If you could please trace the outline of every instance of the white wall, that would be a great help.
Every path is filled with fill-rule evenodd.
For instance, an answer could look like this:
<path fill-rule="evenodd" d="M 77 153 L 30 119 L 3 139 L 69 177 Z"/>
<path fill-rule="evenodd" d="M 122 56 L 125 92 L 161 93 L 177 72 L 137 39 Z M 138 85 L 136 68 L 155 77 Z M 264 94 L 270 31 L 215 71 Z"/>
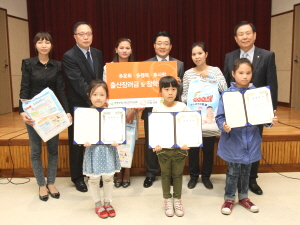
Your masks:
<path fill-rule="evenodd" d="M 22 77 L 21 68 L 21 63 L 23 58 L 29 58 L 30 54 L 29 47 L 29 36 L 28 21 L 25 21 L 28 19 L 27 8 L 27 0 L 0 0 L 0 8 L 3 8 L 7 10 L 8 34 L 9 41 L 10 63 L 10 69 L 12 85 L 13 101 L 13 106 L 14 108 L 18 107 L 19 103 L 20 82 Z"/>
<path fill-rule="evenodd" d="M 28 19 L 27 8 L 27 1 L 25 0 L 0 0 L 0 8 L 8 9 L 7 10 L 7 14 L 12 16 L 19 17 L 23 19 Z"/>
<path fill-rule="evenodd" d="M 276 57 L 276 61 L 278 81 L 278 102 L 290 103 L 290 95 L 291 69 L 292 57 L 293 33 L 293 12 L 285 13 L 294 9 L 294 5 L 300 3 L 300 0 L 272 0 L 272 13 L 271 24 L 271 44 L 270 49 L 275 52 Z M 285 14 L 279 15 L 281 13 Z"/>
<path fill-rule="evenodd" d="M 286 12 L 292 10 L 293 10 L 295 4 L 299 4 L 300 2 L 300 0 L 272 0 L 272 15 L 274 15 Z"/>

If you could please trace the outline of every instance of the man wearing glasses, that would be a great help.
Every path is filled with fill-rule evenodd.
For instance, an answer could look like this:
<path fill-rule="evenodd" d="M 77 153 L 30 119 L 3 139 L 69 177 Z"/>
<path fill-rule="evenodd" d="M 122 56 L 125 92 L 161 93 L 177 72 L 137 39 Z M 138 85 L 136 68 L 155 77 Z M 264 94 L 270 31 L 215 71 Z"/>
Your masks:
<path fill-rule="evenodd" d="M 166 31 L 160 31 L 155 35 L 153 40 L 154 44 L 153 43 L 156 56 L 145 61 L 177 61 L 178 78 L 177 80 L 179 84 L 183 78 L 184 72 L 184 63 L 174 58 L 169 56 L 169 54 L 172 48 L 172 38 L 171 34 Z M 145 108 L 143 112 L 141 117 L 144 121 L 145 141 L 146 147 L 145 154 L 147 171 L 146 174 L 146 178 L 143 184 L 145 188 L 151 187 L 159 170 L 158 161 L 156 154 L 152 149 L 148 149 L 148 112 L 152 112 L 152 108 Z M 178 96 L 180 96 L 180 91 L 179 89 Z"/>
<path fill-rule="evenodd" d="M 77 22 L 74 27 L 74 38 L 76 42 L 75 46 L 65 53 L 62 60 L 63 64 L 64 73 L 66 77 L 68 85 L 68 100 L 72 116 L 74 117 L 74 107 L 90 107 L 89 99 L 87 95 L 90 82 L 95 79 L 103 79 L 103 60 L 101 51 L 97 49 L 90 47 L 93 39 L 92 28 L 90 24 L 86 22 Z M 74 122 L 68 129 L 69 140 L 70 168 L 72 182 L 74 183 L 77 190 L 81 192 L 87 192 L 87 189 L 82 172 L 83 154 L 84 146 L 73 145 L 74 131 Z"/>

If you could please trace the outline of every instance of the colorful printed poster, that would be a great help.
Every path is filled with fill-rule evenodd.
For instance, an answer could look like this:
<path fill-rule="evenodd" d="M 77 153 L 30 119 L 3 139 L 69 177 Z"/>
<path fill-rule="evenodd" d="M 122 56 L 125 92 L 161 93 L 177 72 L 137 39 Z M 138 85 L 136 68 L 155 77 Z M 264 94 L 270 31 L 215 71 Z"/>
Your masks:
<path fill-rule="evenodd" d="M 34 127 L 33 127 L 42 139 L 45 142 L 52 138 L 71 125 L 67 116 L 56 96 L 51 89 L 45 88 L 44 90 L 30 100 L 21 99 L 24 112 L 34 120 Z"/>
<path fill-rule="evenodd" d="M 138 62 L 116 63 L 106 63 L 107 84 L 109 89 L 109 107 L 126 107 L 130 108 L 145 107 L 152 107 L 157 104 L 163 99 L 159 91 L 159 82 L 160 78 L 166 76 L 170 76 L 177 77 L 177 61 L 150 61 L 148 62 Z"/>
<path fill-rule="evenodd" d="M 215 117 L 217 113 L 218 106 L 220 95 L 218 89 L 218 84 L 216 79 L 215 79 L 213 74 L 209 74 L 209 75 L 206 79 L 202 79 L 198 78 L 191 81 L 189 87 L 187 101 L 187 106 L 192 110 L 201 110 L 203 116 L 202 119 L 202 129 L 205 131 L 213 131 L 218 132 L 219 130 L 215 120 Z"/>
<path fill-rule="evenodd" d="M 122 169 L 123 168 L 131 168 L 134 151 L 135 146 L 136 134 L 136 121 L 134 120 L 132 124 L 126 123 L 126 144 L 117 146 L 119 157 Z"/>

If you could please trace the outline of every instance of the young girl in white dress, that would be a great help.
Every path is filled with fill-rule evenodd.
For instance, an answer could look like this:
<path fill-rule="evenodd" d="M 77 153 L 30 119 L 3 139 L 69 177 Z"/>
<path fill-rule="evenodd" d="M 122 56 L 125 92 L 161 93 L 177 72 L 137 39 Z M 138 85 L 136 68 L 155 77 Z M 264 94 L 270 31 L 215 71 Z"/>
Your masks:
<path fill-rule="evenodd" d="M 95 211 L 97 215 L 101 218 L 114 217 L 116 213 L 111 204 L 112 200 L 112 193 L 114 176 L 115 172 L 119 172 L 121 167 L 117 150 L 117 142 L 110 145 L 92 145 L 87 142 L 83 145 L 86 147 L 84 158 L 83 167 L 83 174 L 89 177 L 88 184 L 89 182 L 89 188 L 92 194 L 93 199 L 95 203 Z M 107 86 L 105 82 L 101 80 L 93 80 L 90 85 L 89 92 L 88 94 L 93 108 L 106 108 L 106 104 L 108 97 L 108 90 Z M 101 200 L 99 183 L 101 176 L 103 181 L 103 203 Z"/>

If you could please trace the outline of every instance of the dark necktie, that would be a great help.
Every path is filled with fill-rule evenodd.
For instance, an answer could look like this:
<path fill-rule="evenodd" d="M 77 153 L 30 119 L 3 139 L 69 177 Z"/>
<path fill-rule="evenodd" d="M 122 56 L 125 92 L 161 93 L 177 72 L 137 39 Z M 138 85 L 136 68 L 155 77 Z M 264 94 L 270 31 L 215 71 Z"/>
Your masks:
<path fill-rule="evenodd" d="M 93 71 L 94 71 L 94 68 L 93 63 L 90 56 L 90 52 L 88 50 L 86 54 L 87 54 L 87 59 Z"/>

